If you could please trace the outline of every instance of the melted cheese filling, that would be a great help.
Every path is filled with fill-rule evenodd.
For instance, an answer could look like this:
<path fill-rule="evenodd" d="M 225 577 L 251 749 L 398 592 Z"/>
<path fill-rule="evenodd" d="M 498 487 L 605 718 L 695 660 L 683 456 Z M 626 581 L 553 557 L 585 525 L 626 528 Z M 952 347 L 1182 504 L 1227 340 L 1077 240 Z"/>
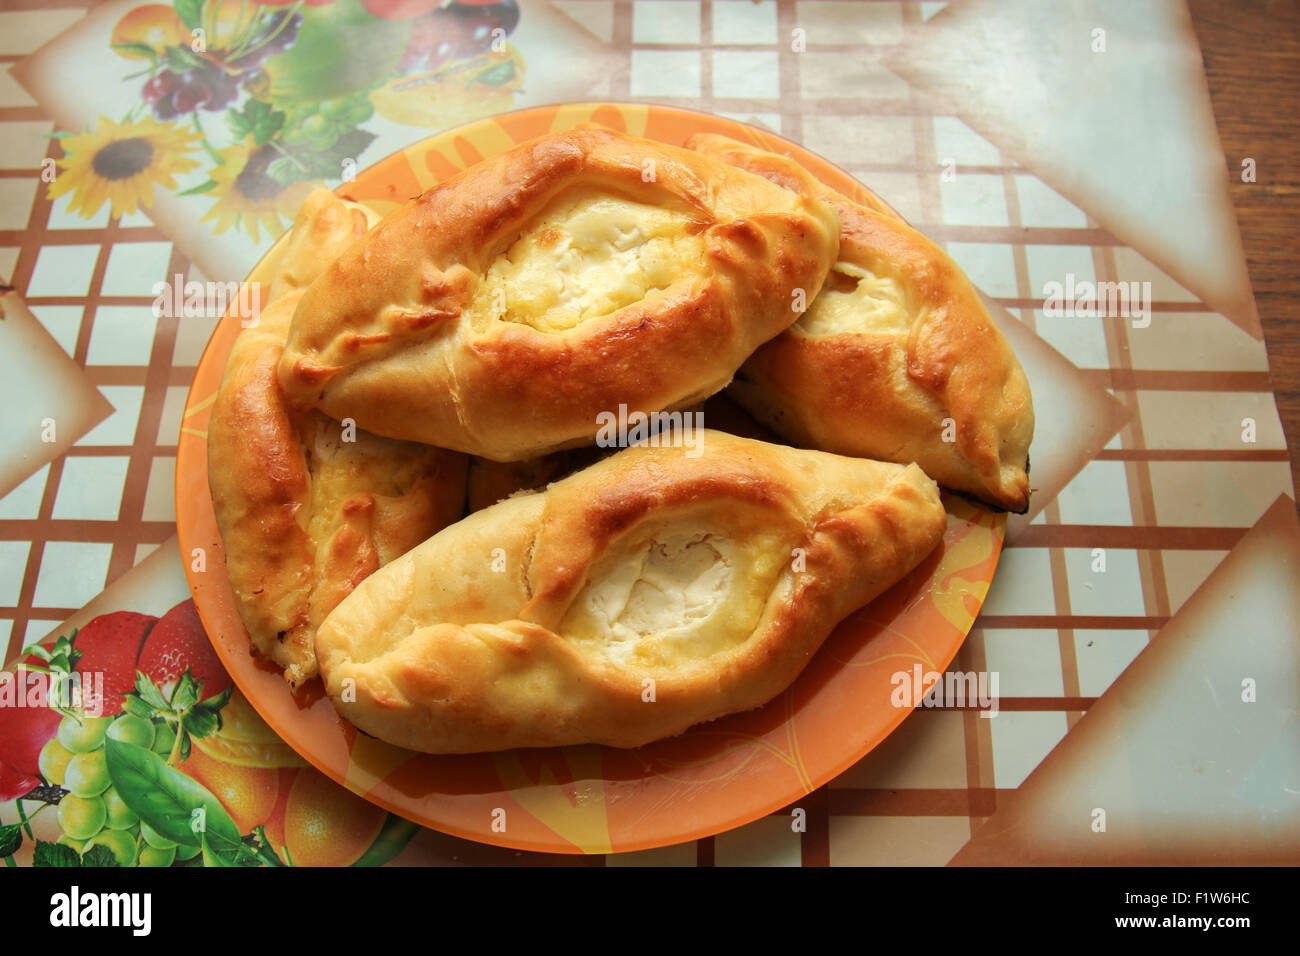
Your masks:
<path fill-rule="evenodd" d="M 791 551 L 771 532 L 759 532 L 740 539 L 722 530 L 664 529 L 641 535 L 617 552 L 604 557 L 596 566 L 562 622 L 560 632 L 586 655 L 612 663 L 645 666 L 679 667 L 734 647 L 750 638 Z"/>
<path fill-rule="evenodd" d="M 325 547 L 343 522 L 342 507 L 349 498 L 358 493 L 397 498 L 407 494 L 422 476 L 425 465 L 421 447 L 376 436 L 356 428 L 351 441 L 343 441 L 343 425 L 319 413 L 313 413 L 300 432 L 310 477 L 310 502 L 305 529 L 319 549 Z"/>
<path fill-rule="evenodd" d="M 917 317 L 908 306 L 906 289 L 894 276 L 876 274 L 857 265 L 841 261 L 834 265 L 822 289 L 794 326 L 808 336 L 828 336 L 861 331 L 880 332 L 907 332 Z"/>
<path fill-rule="evenodd" d="M 586 321 L 619 310 L 671 285 L 686 273 L 696 271 L 705 246 L 697 222 L 680 212 L 611 196 L 585 193 L 563 195 L 542 212 L 513 244 L 489 266 L 468 311 L 475 330 L 482 331 L 495 321 L 522 323 L 543 332 L 562 332 Z"/>

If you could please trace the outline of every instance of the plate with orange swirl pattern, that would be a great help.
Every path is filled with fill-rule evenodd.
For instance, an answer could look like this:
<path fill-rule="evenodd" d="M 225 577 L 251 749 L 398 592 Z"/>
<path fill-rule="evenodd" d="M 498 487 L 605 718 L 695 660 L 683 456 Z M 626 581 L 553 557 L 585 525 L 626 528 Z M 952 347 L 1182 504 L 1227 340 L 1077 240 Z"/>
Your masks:
<path fill-rule="evenodd" d="M 677 737 L 627 751 L 594 745 L 440 757 L 404 751 L 364 735 L 338 716 L 317 679 L 294 695 L 276 668 L 254 658 L 229 583 L 208 485 L 207 422 L 240 321 L 233 313 L 220 322 L 202 358 L 186 403 L 177 464 L 177 516 L 183 556 L 202 548 L 206 561 L 187 563 L 187 575 L 201 618 L 222 661 L 249 701 L 288 744 L 328 776 L 380 806 L 423 825 L 464 838 L 531 851 L 598 854 L 652 848 L 709 836 L 792 806 L 864 757 L 899 725 L 918 701 L 897 693 L 901 674 L 943 672 L 956 654 L 984 601 L 1002 548 L 1006 516 L 945 493 L 949 525 L 940 547 L 896 586 L 840 624 L 794 684 L 764 707 L 698 726 Z M 591 121 L 678 146 L 697 132 L 717 132 L 790 155 L 829 185 L 852 198 L 869 203 L 871 194 L 842 170 L 775 134 L 705 113 L 643 104 L 586 103 L 533 108 L 492 117 L 425 139 L 360 172 L 337 191 L 384 214 L 464 168 L 537 136 Z M 248 277 L 265 285 L 272 268 L 270 254 Z"/>

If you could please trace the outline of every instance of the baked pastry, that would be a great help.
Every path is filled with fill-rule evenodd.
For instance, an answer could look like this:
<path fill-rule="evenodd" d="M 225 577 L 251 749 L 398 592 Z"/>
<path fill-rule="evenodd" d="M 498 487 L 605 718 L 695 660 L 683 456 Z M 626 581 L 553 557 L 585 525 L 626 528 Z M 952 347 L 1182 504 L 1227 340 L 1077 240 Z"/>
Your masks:
<path fill-rule="evenodd" d="M 610 454 L 611 448 L 590 445 L 516 462 L 498 462 L 476 457 L 470 459 L 468 478 L 468 509 L 471 513 L 480 510 L 521 491 L 539 490 Z M 758 423 L 722 391 L 682 413 L 692 416 L 691 423 L 736 435 L 768 442 L 780 443 L 778 436 Z M 671 436 L 678 425 L 674 423 L 666 433 Z"/>
<path fill-rule="evenodd" d="M 696 458 L 683 446 L 629 447 L 537 493 L 517 495 L 461 520 L 362 582 L 320 625 L 315 646 L 326 690 L 341 715 L 367 733 L 403 747 L 437 754 L 588 743 L 632 747 L 681 732 L 695 724 L 762 705 L 790 685 L 837 623 L 910 572 L 940 541 L 947 523 L 936 485 L 917 468 L 798 450 L 706 430 Z"/>
<path fill-rule="evenodd" d="M 539 490 L 610 453 L 609 450 L 593 446 L 585 446 L 516 462 L 496 462 L 489 459 L 471 458 L 467 478 L 468 511 L 473 514 L 521 491 Z"/>
<path fill-rule="evenodd" d="M 900 220 L 880 201 L 862 206 L 824 185 L 793 160 L 717 134 L 697 134 L 688 143 L 692 148 L 804 194 L 818 196 L 834 206 L 841 222 L 840 255 L 818 297 L 790 328 L 757 350 L 741 369 L 729 391 L 747 409 L 789 441 L 842 454 L 918 464 L 941 485 L 967 493 L 1006 510 L 1023 513 L 1029 508 L 1028 453 L 1034 422 L 1030 391 L 1025 373 L 964 273 L 938 246 Z"/>
<path fill-rule="evenodd" d="M 292 686 L 316 675 L 314 640 L 317 624 L 363 578 L 463 514 L 466 463 L 465 456 L 436 448 L 380 438 L 312 411 L 290 409 L 274 375 L 294 310 L 306 287 L 333 258 L 368 229 L 368 212 L 319 188 L 308 197 L 298 215 L 271 286 L 271 295 L 256 324 L 242 331 L 234 344 L 208 426 L 209 481 L 236 604 L 256 650 L 283 668 Z"/>
<path fill-rule="evenodd" d="M 377 434 L 449 447 L 498 461 L 516 461 L 593 441 L 598 413 L 620 407 L 647 412 L 685 408 L 724 388 L 748 354 L 796 320 L 799 302 L 811 300 L 837 254 L 839 226 L 830 206 L 693 151 L 593 127 L 546 135 L 473 166 L 395 211 L 339 259 L 308 289 L 299 305 L 279 369 L 280 382 L 292 402 L 354 421 Z"/>

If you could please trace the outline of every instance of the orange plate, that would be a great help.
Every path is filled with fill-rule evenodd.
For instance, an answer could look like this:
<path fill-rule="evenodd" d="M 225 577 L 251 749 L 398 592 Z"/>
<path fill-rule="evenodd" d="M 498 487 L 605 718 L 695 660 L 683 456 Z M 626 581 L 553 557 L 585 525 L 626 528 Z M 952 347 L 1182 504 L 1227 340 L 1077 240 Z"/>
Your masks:
<path fill-rule="evenodd" d="M 590 745 L 459 756 L 433 756 L 404 751 L 360 734 L 338 716 L 316 680 L 296 698 L 275 669 L 255 659 L 234 602 L 207 482 L 207 427 L 210 409 L 240 322 L 227 314 L 207 346 L 189 394 L 178 448 L 177 507 L 180 544 L 198 611 L 218 653 L 240 689 L 275 731 L 322 772 L 378 805 L 426 826 L 472 840 L 543 852 L 600 853 L 645 849 L 699 838 L 747 823 L 793 803 L 850 767 L 898 727 L 916 701 L 894 704 L 903 672 L 910 690 L 913 670 L 943 672 L 953 658 L 981 608 L 1000 553 L 1005 516 L 945 495 L 950 521 L 942 546 L 900 584 L 841 624 L 790 689 L 760 709 L 699 726 L 678 737 L 630 751 Z M 835 166 L 773 134 L 707 114 L 649 105 L 571 104 L 506 113 L 431 137 L 377 163 L 338 190 L 342 196 L 371 205 L 381 214 L 476 162 L 536 136 L 592 121 L 679 146 L 696 131 L 720 132 L 792 156 L 825 182 L 849 196 L 867 199 L 861 186 Z M 266 281 L 269 256 L 255 268 L 249 279 Z"/>

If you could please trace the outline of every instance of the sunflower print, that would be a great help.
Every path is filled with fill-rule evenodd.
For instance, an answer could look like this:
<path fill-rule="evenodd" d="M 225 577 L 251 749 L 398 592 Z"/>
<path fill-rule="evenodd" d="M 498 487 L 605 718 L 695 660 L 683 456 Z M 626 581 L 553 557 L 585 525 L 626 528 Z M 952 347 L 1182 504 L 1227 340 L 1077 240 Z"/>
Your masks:
<path fill-rule="evenodd" d="M 151 206 L 156 185 L 172 191 L 177 187 L 176 177 L 197 168 L 200 164 L 188 155 L 202 138 L 201 134 L 147 117 L 119 124 L 101 115 L 97 129 L 61 139 L 65 156 L 57 161 L 58 172 L 48 189 L 47 198 L 55 199 L 71 192 L 70 209 L 88 220 L 107 202 L 112 220 Z"/>
<path fill-rule="evenodd" d="M 259 222 L 271 238 L 279 236 L 293 219 L 305 198 L 321 181 L 297 181 L 285 186 L 267 173 L 268 167 L 281 154 L 270 144 L 255 147 L 251 135 L 244 142 L 216 151 L 223 161 L 209 172 L 214 185 L 210 192 L 220 197 L 202 218 L 201 223 L 215 220 L 214 233 L 221 234 L 237 225 L 241 226 L 256 243 L 259 239 Z"/>

